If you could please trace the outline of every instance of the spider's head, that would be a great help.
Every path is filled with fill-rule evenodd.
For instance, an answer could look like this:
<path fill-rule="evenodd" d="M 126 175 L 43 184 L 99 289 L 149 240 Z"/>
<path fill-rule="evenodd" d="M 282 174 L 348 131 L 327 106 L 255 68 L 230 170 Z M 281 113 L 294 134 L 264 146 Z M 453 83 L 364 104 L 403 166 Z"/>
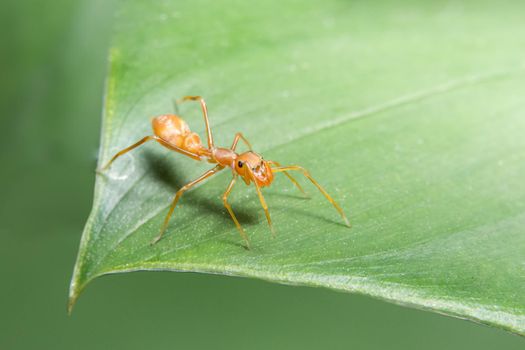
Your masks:
<path fill-rule="evenodd" d="M 269 186 L 273 180 L 273 174 L 268 162 L 263 159 L 260 155 L 252 151 L 248 151 L 237 156 L 235 162 L 234 171 L 243 178 L 244 182 L 249 185 L 251 181 L 255 182 L 261 187 Z"/>

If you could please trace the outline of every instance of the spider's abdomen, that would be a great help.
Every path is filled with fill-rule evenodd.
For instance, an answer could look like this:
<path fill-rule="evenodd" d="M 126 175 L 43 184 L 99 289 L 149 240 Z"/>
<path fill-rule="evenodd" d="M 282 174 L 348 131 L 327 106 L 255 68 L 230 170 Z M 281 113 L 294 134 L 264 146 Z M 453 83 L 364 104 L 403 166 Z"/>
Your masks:
<path fill-rule="evenodd" d="M 203 154 L 204 148 L 200 139 L 199 135 L 191 131 L 187 123 L 181 118 L 175 115 L 168 114 L 155 117 L 152 121 L 152 125 L 154 134 L 171 144 L 177 147 L 199 155 Z"/>

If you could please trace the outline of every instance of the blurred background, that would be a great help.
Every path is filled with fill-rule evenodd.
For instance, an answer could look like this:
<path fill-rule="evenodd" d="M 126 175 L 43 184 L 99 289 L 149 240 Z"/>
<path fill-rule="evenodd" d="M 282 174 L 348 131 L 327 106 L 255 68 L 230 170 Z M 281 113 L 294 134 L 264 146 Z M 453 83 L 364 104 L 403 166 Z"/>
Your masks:
<path fill-rule="evenodd" d="M 524 339 L 499 330 L 427 312 L 405 308 L 366 297 L 312 288 L 283 286 L 255 280 L 184 273 L 134 273 L 104 277 L 92 283 L 80 299 L 72 316 L 66 314 L 67 291 L 84 223 L 90 211 L 99 134 L 107 50 L 110 44 L 111 27 L 115 2 L 106 0 L 54 0 L 49 2 L 3 0 L 0 13 L 1 30 L 0 128 L 2 135 L 0 139 L 0 273 L 3 278 L 0 290 L 0 349 L 142 349 L 146 348 L 223 349 L 321 349 L 524 349 Z"/>

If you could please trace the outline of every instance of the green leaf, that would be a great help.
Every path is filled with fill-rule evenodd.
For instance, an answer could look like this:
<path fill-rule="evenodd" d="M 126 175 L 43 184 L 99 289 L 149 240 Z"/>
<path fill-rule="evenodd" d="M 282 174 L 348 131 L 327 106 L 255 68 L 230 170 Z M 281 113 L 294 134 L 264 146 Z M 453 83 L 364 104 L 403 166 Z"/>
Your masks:
<path fill-rule="evenodd" d="M 344 208 L 354 225 L 348 230 L 331 205 L 305 179 L 297 177 L 313 197 L 306 199 L 280 174 L 271 187 L 263 189 L 277 233 L 273 240 L 254 189 L 239 182 L 229 200 L 251 240 L 252 250 L 247 251 L 220 198 L 232 175 L 227 169 L 183 196 L 163 240 L 152 246 L 176 190 L 211 167 L 150 143 L 117 160 L 106 173 L 97 176 L 93 209 L 85 228 L 71 285 L 70 309 L 88 282 L 104 274 L 142 270 L 193 271 L 259 278 L 281 283 L 317 286 L 366 294 L 389 301 L 493 325 L 525 335 L 525 39 L 523 16 L 525 3 L 516 1 L 503 4 L 491 2 L 367 2 L 278 0 L 259 2 L 231 1 L 123 2 L 118 12 L 108 77 L 99 166 L 116 152 L 150 133 L 150 117 L 173 112 L 172 100 L 188 94 L 206 97 L 216 144 L 229 146 L 236 131 L 242 131 L 264 158 L 304 166 Z M 204 123 L 197 103 L 187 103 L 180 110 L 192 129 L 204 137 Z"/>

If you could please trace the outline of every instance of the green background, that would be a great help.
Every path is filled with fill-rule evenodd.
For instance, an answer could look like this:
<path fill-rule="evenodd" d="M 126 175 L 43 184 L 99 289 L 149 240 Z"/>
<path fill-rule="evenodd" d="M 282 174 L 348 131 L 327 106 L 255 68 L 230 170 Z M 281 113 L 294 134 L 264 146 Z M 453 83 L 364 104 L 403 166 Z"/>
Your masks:
<path fill-rule="evenodd" d="M 177 273 L 136 273 L 104 277 L 93 282 L 83 295 L 70 318 L 65 311 L 68 285 L 78 247 L 81 231 L 91 206 L 106 61 L 106 50 L 110 39 L 113 3 L 108 1 L 54 1 L 44 4 L 36 1 L 4 2 L 1 10 L 2 36 L 1 122 L 0 223 L 0 272 L 3 277 L 0 299 L 0 349 L 121 348 L 133 349 L 152 348 L 285 348 L 289 349 L 346 348 L 373 349 L 523 349 L 523 339 L 495 329 L 434 314 L 400 307 L 357 295 L 338 293 L 322 289 L 276 285 L 260 281 L 227 277 Z"/>

